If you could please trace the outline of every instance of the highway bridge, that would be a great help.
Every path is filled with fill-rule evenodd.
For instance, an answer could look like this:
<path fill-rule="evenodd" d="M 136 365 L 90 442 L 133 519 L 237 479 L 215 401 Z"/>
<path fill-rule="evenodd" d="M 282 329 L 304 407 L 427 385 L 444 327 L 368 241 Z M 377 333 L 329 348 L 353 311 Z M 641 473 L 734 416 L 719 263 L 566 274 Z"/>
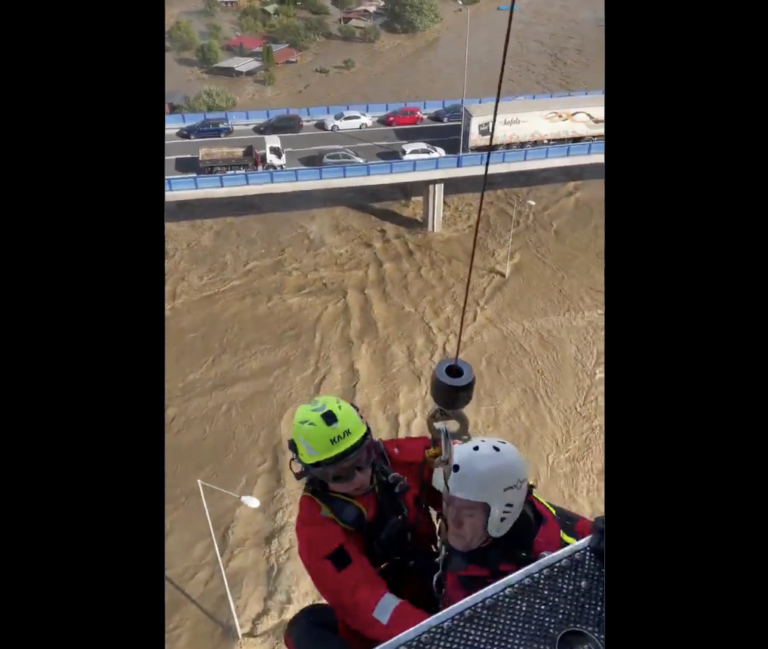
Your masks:
<path fill-rule="evenodd" d="M 307 124 L 301 134 L 279 135 L 286 153 L 288 168 L 314 166 L 312 158 L 319 151 L 331 148 L 343 147 L 351 149 L 369 162 L 393 161 L 398 159 L 397 149 L 405 142 L 425 142 L 444 148 L 448 154 L 459 152 L 461 127 L 459 123 L 442 124 L 426 122 L 420 126 L 388 127 L 377 124 L 370 128 L 362 130 L 331 132 L 322 130 L 313 124 Z M 197 158 L 200 148 L 223 145 L 239 146 L 264 141 L 254 132 L 253 127 L 235 128 L 235 133 L 223 140 L 181 140 L 173 133 L 166 133 L 165 150 L 165 177 L 196 174 L 197 169 Z"/>
<path fill-rule="evenodd" d="M 186 124 L 201 119 L 204 115 L 167 116 L 165 138 L 166 204 L 190 200 L 417 182 L 424 185 L 424 221 L 430 231 L 440 231 L 442 224 L 444 180 L 482 175 L 488 154 L 471 153 L 459 156 L 461 126 L 458 122 L 445 124 L 427 121 L 418 126 L 388 127 L 378 124 L 363 130 L 328 132 L 319 127 L 319 116 L 345 110 L 345 105 L 319 108 L 266 111 L 258 112 L 261 119 L 286 112 L 304 114 L 305 126 L 301 134 L 280 135 L 287 157 L 287 170 L 196 176 L 199 148 L 212 145 L 212 141 L 180 139 L 176 134 L 181 118 Z M 604 163 L 604 141 L 496 152 L 491 154 L 489 173 L 494 174 Z M 369 164 L 352 166 L 316 167 L 315 157 L 319 151 L 337 147 L 349 148 L 365 159 Z M 251 113 L 226 114 L 235 126 L 235 133 L 224 140 L 228 144 L 259 144 L 261 138 L 253 128 L 260 121 L 251 118 Z M 420 161 L 401 161 L 397 152 L 404 142 L 426 142 L 445 149 L 447 157 Z M 349 106 L 350 110 L 365 110 L 374 117 L 383 113 L 383 109 L 406 104 L 367 106 Z M 421 108 L 427 113 L 457 100 L 441 102 L 408 102 Z M 602 91 L 536 95 L 537 98 L 604 93 Z M 488 103 L 495 98 L 466 100 L 467 105 L 474 103 Z M 505 97 L 504 101 L 533 98 L 525 96 L 517 98 Z M 223 117 L 225 113 L 216 113 L 207 117 Z"/>

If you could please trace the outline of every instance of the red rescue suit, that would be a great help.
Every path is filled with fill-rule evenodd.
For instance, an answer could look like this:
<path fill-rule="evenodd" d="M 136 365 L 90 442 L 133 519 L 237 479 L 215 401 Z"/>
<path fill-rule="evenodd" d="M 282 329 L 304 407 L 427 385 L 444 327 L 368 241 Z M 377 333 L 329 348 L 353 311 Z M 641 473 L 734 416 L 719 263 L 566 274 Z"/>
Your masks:
<path fill-rule="evenodd" d="M 460 552 L 449 547 L 445 566 L 443 606 L 448 607 L 539 559 L 543 553 L 552 553 L 590 535 L 592 530 L 592 521 L 559 507 L 550 505 L 540 497 L 530 488 L 521 516 L 503 537 L 492 539 L 490 543 L 468 552 Z"/>
<path fill-rule="evenodd" d="M 300 500 L 296 528 L 299 556 L 316 588 L 335 613 L 339 635 L 354 649 L 367 649 L 387 641 L 428 618 L 430 607 L 435 613 L 437 604 L 431 589 L 431 576 L 404 564 L 399 568 L 391 568 L 399 562 L 380 565 L 375 544 L 389 532 L 382 529 L 390 513 L 384 514 L 385 505 L 391 507 L 392 497 L 383 500 L 379 487 L 355 499 L 327 491 L 319 492 L 309 484 Z M 420 554 L 435 573 L 436 529 L 427 507 L 440 511 L 441 496 L 432 486 L 432 471 L 424 455 L 431 445 L 427 436 L 389 440 L 380 443 L 389 461 L 389 471 L 404 477 L 410 489 L 394 496 L 407 524 L 399 527 L 408 536 L 400 547 L 409 547 L 414 556 Z M 362 510 L 363 534 L 348 518 L 357 511 Z"/>

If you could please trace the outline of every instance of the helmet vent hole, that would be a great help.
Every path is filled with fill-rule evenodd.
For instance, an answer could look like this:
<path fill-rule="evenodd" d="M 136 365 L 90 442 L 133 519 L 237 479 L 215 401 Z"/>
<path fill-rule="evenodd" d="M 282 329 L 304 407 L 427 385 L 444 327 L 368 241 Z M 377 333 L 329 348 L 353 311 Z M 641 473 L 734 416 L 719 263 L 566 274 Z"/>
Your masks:
<path fill-rule="evenodd" d="M 460 469 L 460 465 L 458 464 L 454 464 L 452 467 L 452 472 L 454 473 L 458 473 Z"/>
<path fill-rule="evenodd" d="M 496 446 L 495 445 L 492 447 L 496 452 L 500 452 L 500 449 Z"/>
<path fill-rule="evenodd" d="M 497 440 L 499 444 L 506 444 L 508 443 L 502 440 Z"/>
<path fill-rule="evenodd" d="M 480 442 L 482 443 L 486 443 L 486 440 L 485 439 L 481 439 Z"/>
<path fill-rule="evenodd" d="M 478 447 L 477 445 L 473 447 L 473 451 L 479 451 L 479 445 Z"/>
<path fill-rule="evenodd" d="M 320 415 L 322 419 L 327 426 L 332 427 L 338 425 L 338 419 L 335 413 L 331 410 L 326 410 Z"/>
<path fill-rule="evenodd" d="M 500 523 L 504 523 L 506 519 L 506 517 L 501 517 L 500 519 Z"/>
<path fill-rule="evenodd" d="M 513 508 L 515 504 L 507 503 L 506 502 L 505 507 Z"/>

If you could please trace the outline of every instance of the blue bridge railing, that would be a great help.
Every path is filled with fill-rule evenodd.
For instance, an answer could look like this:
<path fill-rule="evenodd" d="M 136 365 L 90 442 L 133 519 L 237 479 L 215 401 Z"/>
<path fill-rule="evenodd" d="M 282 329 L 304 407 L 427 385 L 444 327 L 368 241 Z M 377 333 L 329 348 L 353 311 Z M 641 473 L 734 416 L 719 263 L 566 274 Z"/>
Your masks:
<path fill-rule="evenodd" d="M 165 122 L 166 129 L 180 128 L 186 125 L 196 123 L 205 118 L 226 118 L 235 125 L 257 124 L 275 116 L 288 113 L 300 115 L 305 121 L 318 120 L 345 110 L 355 110 L 365 112 L 375 116 L 385 114 L 393 110 L 407 106 L 417 107 L 426 113 L 430 113 L 450 105 L 461 103 L 462 99 L 449 99 L 440 101 L 423 101 L 365 104 L 339 105 L 305 108 L 286 108 L 263 110 L 176 114 L 166 115 Z M 503 97 L 501 101 L 550 98 L 573 96 L 600 96 L 605 94 L 604 90 L 594 90 L 590 91 L 581 91 L 546 93 Z M 494 103 L 495 97 L 465 99 L 464 103 L 469 105 L 473 104 Z"/>

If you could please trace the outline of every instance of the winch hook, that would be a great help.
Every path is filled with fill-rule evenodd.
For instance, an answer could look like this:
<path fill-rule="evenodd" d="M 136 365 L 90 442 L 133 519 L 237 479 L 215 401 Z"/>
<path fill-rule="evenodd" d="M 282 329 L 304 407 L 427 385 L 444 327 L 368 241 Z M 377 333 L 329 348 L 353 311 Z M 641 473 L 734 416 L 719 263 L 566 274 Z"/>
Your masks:
<path fill-rule="evenodd" d="M 431 378 L 430 393 L 435 406 L 426 418 L 431 440 L 431 449 L 427 453 L 435 471 L 442 471 L 443 496 L 448 495 L 448 485 L 453 463 L 453 442 L 466 442 L 471 439 L 469 421 L 463 409 L 472 401 L 475 383 L 475 376 L 471 366 L 458 358 L 442 360 L 435 368 Z M 438 528 L 438 548 L 437 571 L 433 579 L 433 590 L 438 599 L 443 598 L 445 563 L 447 555 L 447 542 L 445 521 L 441 516 Z M 449 422 L 455 422 L 458 426 L 458 430 L 450 431 Z"/>
<path fill-rule="evenodd" d="M 469 420 L 463 410 L 472 401 L 475 384 L 475 375 L 470 364 L 460 359 L 444 359 L 438 363 L 433 372 L 430 384 L 430 394 L 435 405 L 426 420 L 432 442 L 433 456 L 437 466 L 450 466 L 452 453 L 452 441 L 465 442 L 471 440 Z M 450 430 L 449 422 L 455 422 L 458 426 L 458 430 Z M 436 452 L 440 449 L 439 458 Z"/>

